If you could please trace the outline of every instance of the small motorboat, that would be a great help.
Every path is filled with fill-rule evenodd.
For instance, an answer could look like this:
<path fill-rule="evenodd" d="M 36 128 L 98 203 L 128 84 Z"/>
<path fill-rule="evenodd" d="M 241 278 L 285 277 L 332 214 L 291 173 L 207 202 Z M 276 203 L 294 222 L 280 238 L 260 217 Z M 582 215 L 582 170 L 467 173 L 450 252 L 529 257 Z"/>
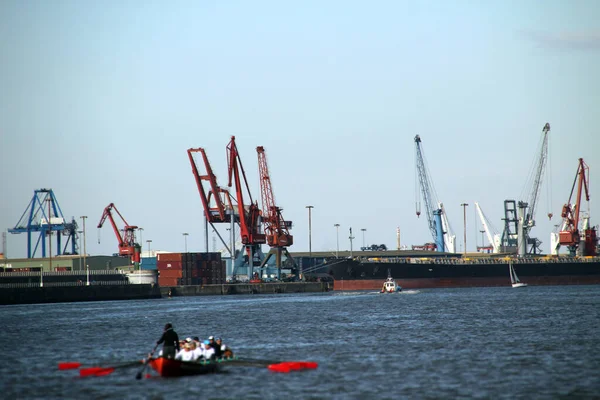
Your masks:
<path fill-rule="evenodd" d="M 389 293 L 400 292 L 402 289 L 391 276 L 390 270 L 388 268 L 388 276 L 384 282 L 383 286 L 381 290 L 381 293 Z"/>
<path fill-rule="evenodd" d="M 178 360 L 161 357 L 158 358 L 153 358 L 148 361 L 151 368 L 152 368 L 162 377 L 176 377 L 194 375 L 199 375 L 220 372 L 222 362 L 207 361 L 209 362 L 186 362 Z"/>

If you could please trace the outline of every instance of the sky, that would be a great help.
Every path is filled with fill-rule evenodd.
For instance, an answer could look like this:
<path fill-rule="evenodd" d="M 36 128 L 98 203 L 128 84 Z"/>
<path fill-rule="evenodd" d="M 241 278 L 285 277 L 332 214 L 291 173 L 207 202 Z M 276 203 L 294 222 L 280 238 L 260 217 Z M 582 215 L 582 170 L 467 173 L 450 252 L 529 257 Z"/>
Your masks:
<path fill-rule="evenodd" d="M 14 228 L 37 188 L 52 188 L 66 219 L 86 215 L 87 254 L 115 254 L 118 244 L 109 226 L 96 229 L 104 208 L 113 202 L 129 223 L 144 228 L 142 242 L 153 250 L 184 252 L 186 231 L 188 251 L 204 251 L 203 209 L 185 150 L 203 146 L 221 187 L 227 185 L 226 145 L 234 135 L 255 199 L 260 199 L 256 146 L 265 146 L 276 201 L 286 220 L 293 220 L 294 252 L 309 250 L 308 205 L 312 205 L 310 243 L 313 251 L 330 251 L 350 249 L 349 228 L 354 232 L 353 248 L 375 243 L 396 249 L 398 227 L 402 246 L 432 242 L 425 216 L 416 217 L 415 135 L 420 135 L 432 181 L 462 250 L 465 211 L 468 252 L 481 244 L 481 225 L 475 214 L 475 200 L 501 233 L 504 199 L 524 200 L 527 177 L 537 154 L 544 124 L 551 123 L 548 163 L 532 234 L 540 239 L 545 253 L 549 251 L 550 232 L 559 224 L 561 207 L 568 199 L 580 156 L 590 167 L 591 224 L 600 224 L 599 196 L 600 144 L 597 115 L 600 103 L 600 2 L 592 0 L 554 1 L 300 1 L 0 1 L 0 230 Z M 26 257 L 26 235 L 7 234 L 8 257 Z"/>

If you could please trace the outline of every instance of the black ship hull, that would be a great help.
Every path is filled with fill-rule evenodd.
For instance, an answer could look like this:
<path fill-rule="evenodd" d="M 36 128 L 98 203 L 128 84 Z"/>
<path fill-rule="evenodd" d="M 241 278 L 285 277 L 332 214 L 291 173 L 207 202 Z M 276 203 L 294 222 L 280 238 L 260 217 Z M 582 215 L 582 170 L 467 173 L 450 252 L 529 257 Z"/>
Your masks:
<path fill-rule="evenodd" d="M 465 261 L 437 259 L 423 260 L 416 259 L 396 260 L 392 262 L 373 262 L 344 259 L 331 260 L 325 264 L 316 272 L 329 274 L 334 280 L 334 290 L 373 290 L 380 289 L 383 282 L 390 274 L 401 287 L 408 289 L 447 287 L 471 287 L 510 286 L 509 263 L 512 263 L 521 281 L 531 285 L 600 284 L 600 258 L 586 259 L 572 259 L 540 258 L 538 259 L 490 259 Z"/>

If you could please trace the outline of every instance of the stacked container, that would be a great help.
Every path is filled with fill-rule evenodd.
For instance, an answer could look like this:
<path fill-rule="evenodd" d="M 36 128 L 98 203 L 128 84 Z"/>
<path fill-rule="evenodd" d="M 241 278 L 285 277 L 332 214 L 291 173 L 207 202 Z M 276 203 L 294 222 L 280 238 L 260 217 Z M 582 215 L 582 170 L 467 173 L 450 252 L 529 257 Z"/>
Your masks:
<path fill-rule="evenodd" d="M 221 284 L 225 283 L 226 274 L 225 267 L 225 262 L 221 260 L 221 253 L 161 253 L 157 254 L 157 269 L 159 272 L 159 286 L 166 286 L 197 285 L 217 284 Z"/>

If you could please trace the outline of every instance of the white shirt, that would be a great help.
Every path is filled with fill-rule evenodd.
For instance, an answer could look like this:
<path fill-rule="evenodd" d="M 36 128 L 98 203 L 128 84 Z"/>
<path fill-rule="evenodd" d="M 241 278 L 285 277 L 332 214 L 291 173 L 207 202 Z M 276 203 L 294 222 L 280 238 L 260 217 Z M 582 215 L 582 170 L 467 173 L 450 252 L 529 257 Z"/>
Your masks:
<path fill-rule="evenodd" d="M 176 356 L 175 359 L 180 360 L 185 362 L 189 362 L 194 361 L 194 352 L 191 350 L 183 350 L 176 354 Z"/>
<path fill-rule="evenodd" d="M 210 347 L 207 349 L 206 347 L 203 351 L 203 356 L 206 360 L 210 360 L 211 358 L 215 353 L 215 352 L 214 348 Z"/>

